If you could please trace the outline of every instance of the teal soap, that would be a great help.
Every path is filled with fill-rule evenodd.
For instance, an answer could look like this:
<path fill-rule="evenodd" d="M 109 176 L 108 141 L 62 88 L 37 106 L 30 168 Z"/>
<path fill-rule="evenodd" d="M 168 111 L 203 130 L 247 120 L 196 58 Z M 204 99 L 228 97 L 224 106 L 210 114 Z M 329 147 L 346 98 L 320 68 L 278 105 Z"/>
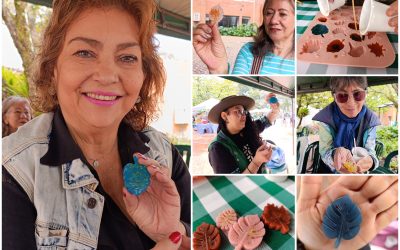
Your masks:
<path fill-rule="evenodd" d="M 150 184 L 150 174 L 147 169 L 147 167 L 143 165 L 138 163 L 138 160 L 136 156 L 133 159 L 134 163 L 129 163 L 124 166 L 123 175 L 124 185 L 128 192 L 134 195 L 138 196 L 147 190 L 147 189 Z"/>

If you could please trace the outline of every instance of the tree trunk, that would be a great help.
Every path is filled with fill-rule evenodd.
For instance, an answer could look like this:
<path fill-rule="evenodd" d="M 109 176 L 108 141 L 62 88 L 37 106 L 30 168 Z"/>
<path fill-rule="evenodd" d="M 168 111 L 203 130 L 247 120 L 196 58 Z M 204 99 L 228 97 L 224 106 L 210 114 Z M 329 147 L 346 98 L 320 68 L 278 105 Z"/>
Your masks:
<path fill-rule="evenodd" d="M 14 44 L 18 51 L 21 57 L 23 64 L 24 72 L 27 78 L 30 89 L 31 89 L 31 85 L 30 78 L 34 55 L 34 48 L 31 37 L 26 18 L 25 19 L 26 13 L 27 3 L 20 1 L 15 1 L 3 0 L 2 7 L 2 17 L 10 33 L 13 40 Z M 14 4 L 15 14 L 11 13 L 12 1 Z"/>

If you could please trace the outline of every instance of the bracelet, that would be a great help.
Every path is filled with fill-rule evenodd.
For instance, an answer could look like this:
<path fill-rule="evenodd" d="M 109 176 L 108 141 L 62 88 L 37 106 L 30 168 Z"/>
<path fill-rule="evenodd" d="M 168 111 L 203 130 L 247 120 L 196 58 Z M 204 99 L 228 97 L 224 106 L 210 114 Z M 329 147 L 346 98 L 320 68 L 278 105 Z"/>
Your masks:
<path fill-rule="evenodd" d="M 257 168 L 258 170 L 259 168 L 253 161 L 253 160 L 249 163 L 255 165 Z M 248 171 L 252 174 L 253 174 L 255 173 L 251 172 L 249 168 L 247 167 L 249 166 L 246 167 Z M 256 173 L 258 171 L 257 169 Z"/>

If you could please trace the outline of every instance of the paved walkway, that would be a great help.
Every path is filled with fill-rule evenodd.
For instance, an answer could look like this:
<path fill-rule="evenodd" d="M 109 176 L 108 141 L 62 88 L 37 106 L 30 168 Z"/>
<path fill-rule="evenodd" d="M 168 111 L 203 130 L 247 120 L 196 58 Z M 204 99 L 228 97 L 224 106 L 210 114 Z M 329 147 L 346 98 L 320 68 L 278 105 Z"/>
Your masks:
<path fill-rule="evenodd" d="M 222 38 L 226 47 L 228 58 L 228 60 L 231 66 L 231 71 L 233 68 L 233 66 L 237 55 L 240 49 L 245 43 L 253 41 L 253 37 L 244 37 L 226 36 L 222 36 Z M 202 62 L 193 49 L 193 73 L 196 74 L 209 74 L 208 70 L 205 64 Z"/>

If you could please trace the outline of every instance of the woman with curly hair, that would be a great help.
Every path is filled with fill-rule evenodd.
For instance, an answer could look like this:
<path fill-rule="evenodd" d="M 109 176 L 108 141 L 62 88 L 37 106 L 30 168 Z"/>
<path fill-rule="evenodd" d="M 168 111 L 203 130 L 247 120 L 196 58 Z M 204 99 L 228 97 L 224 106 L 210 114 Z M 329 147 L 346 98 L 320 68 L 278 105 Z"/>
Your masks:
<path fill-rule="evenodd" d="M 263 24 L 259 27 L 253 42 L 246 43 L 241 49 L 238 54 L 231 74 L 255 74 L 259 75 L 276 74 L 295 74 L 294 64 L 295 8 L 294 0 L 266 0 L 263 7 Z M 228 59 L 225 47 L 218 29 L 218 25 L 199 24 L 193 32 L 193 45 L 196 52 L 202 61 L 207 65 L 208 69 L 211 74 L 228 74 L 229 70 Z"/>
<path fill-rule="evenodd" d="M 32 81 L 36 88 L 32 100 L 34 109 L 44 113 L 3 140 L 3 249 L 151 249 L 178 249 L 179 245 L 190 249 L 190 240 L 185 236 L 190 234 L 190 177 L 187 168 L 178 152 L 167 140 L 164 135 L 148 126 L 150 121 L 155 117 L 158 103 L 163 94 L 165 82 L 165 72 L 154 43 L 155 20 L 156 2 L 147 0 L 54 0 L 53 12 L 43 38 L 42 47 L 37 59 L 37 67 Z M 125 170 L 132 165 L 136 166 L 136 174 L 147 177 L 137 181 L 131 189 L 126 180 Z M 136 164 L 130 164 L 133 158 Z"/>

